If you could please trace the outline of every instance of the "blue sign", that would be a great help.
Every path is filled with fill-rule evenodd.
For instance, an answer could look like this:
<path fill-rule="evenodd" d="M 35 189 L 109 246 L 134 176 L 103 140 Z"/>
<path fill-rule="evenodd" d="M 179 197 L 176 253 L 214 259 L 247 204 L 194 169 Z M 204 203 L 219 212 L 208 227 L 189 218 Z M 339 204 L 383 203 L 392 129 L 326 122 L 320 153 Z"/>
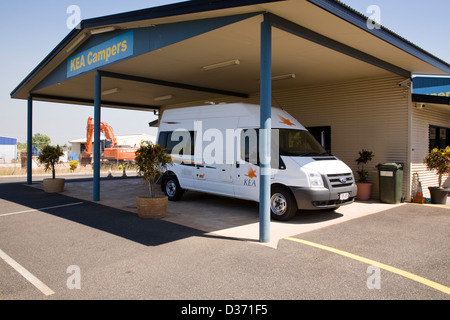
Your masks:
<path fill-rule="evenodd" d="M 415 77 L 413 80 L 413 93 L 416 94 L 439 96 L 450 97 L 450 78 L 440 77 Z"/>
<path fill-rule="evenodd" d="M 123 34 L 77 54 L 71 57 L 67 61 L 67 77 L 69 78 L 85 72 L 97 69 L 103 66 L 117 61 L 133 55 L 134 39 L 134 31 L 131 30 Z"/>

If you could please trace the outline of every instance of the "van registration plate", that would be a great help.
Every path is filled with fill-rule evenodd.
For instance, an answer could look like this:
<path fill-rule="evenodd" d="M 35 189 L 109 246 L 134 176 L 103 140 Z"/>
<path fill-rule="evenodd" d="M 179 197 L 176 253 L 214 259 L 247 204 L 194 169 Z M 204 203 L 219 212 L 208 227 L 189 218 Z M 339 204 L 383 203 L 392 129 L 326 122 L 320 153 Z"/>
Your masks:
<path fill-rule="evenodd" d="M 340 195 L 339 193 L 339 198 L 341 201 L 348 200 L 350 196 L 350 194 L 348 193 L 341 193 Z"/>

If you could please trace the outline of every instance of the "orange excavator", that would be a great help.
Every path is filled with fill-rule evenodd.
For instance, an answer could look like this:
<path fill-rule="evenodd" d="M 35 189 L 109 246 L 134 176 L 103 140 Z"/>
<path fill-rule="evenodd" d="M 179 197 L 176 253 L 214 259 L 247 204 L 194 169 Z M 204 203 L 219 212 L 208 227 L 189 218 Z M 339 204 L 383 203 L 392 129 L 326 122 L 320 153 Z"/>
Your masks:
<path fill-rule="evenodd" d="M 103 132 L 106 138 L 104 152 L 102 159 L 113 161 L 133 161 L 136 157 L 135 153 L 138 148 L 129 146 L 120 146 L 117 144 L 117 140 L 114 134 L 113 129 L 107 124 L 101 121 L 100 126 L 100 131 Z M 84 165 L 92 163 L 92 151 L 93 143 L 92 145 L 94 127 L 93 118 L 89 116 L 87 123 L 87 127 L 86 148 L 84 152 L 80 156 L 80 163 Z"/>

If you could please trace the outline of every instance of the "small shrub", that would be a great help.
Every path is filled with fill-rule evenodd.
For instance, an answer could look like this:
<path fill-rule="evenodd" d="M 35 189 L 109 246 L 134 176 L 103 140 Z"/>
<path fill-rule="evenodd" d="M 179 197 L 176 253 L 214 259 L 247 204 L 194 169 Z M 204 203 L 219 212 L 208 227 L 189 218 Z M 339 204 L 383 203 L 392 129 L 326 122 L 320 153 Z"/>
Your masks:
<path fill-rule="evenodd" d="M 52 178 L 55 179 L 55 166 L 58 162 L 60 157 L 64 154 L 62 149 L 61 149 L 58 144 L 56 147 L 48 145 L 41 150 L 41 153 L 38 158 L 39 162 L 45 164 L 45 171 L 50 170 L 52 171 Z"/>
<path fill-rule="evenodd" d="M 69 162 L 69 166 L 71 171 L 73 172 L 74 170 L 78 168 L 78 163 L 79 165 L 78 161 L 74 160 L 73 160 Z"/>
<path fill-rule="evenodd" d="M 448 146 L 444 149 L 435 148 L 428 154 L 424 160 L 424 162 L 427 166 L 427 169 L 431 171 L 435 170 L 438 177 L 439 182 L 439 187 L 443 186 L 442 185 L 442 177 L 445 175 L 450 175 L 450 146 Z"/>
<path fill-rule="evenodd" d="M 155 185 L 160 177 L 167 168 L 168 165 L 173 164 L 170 156 L 162 146 L 150 144 L 142 143 L 140 147 L 136 152 L 136 156 L 135 160 L 138 172 L 149 185 L 150 197 L 155 198 L 155 193 L 156 187 Z"/>
<path fill-rule="evenodd" d="M 358 182 L 363 183 L 367 183 L 368 181 L 369 173 L 366 169 L 365 171 L 365 166 L 368 162 L 372 160 L 374 156 L 374 154 L 372 151 L 368 151 L 364 149 L 359 152 L 359 156 L 360 157 L 355 160 L 357 162 L 358 168 L 357 173 L 359 177 Z"/>

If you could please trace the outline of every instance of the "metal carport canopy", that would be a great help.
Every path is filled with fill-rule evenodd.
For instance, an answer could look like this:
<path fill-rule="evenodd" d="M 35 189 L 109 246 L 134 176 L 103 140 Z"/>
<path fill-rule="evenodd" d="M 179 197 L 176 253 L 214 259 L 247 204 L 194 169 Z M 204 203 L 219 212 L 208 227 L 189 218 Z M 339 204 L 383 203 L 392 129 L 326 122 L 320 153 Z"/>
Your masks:
<path fill-rule="evenodd" d="M 406 76 L 410 74 L 447 75 L 450 71 L 449 65 L 396 35 L 383 28 L 370 30 L 366 26 L 366 18 L 334 0 L 298 0 L 276 1 L 259 0 L 213 1 L 199 0 L 81 21 L 79 29 L 74 29 L 23 81 L 11 94 L 12 98 L 26 99 L 33 93 L 34 100 L 89 104 L 93 101 L 95 69 L 73 77 L 67 77 L 66 68 L 68 59 L 80 52 L 131 30 L 135 31 L 135 49 L 133 55 L 122 60 L 101 65 L 98 70 L 238 93 L 251 94 L 259 91 L 260 25 L 263 13 L 272 13 L 277 27 L 273 31 L 272 75 L 296 74 L 296 78 L 286 82 L 277 82 L 277 87 L 293 87 L 389 74 L 393 72 Z M 103 100 L 112 102 L 111 107 L 158 107 L 164 104 L 154 102 L 154 98 L 170 93 L 174 98 L 169 101 L 163 101 L 165 105 L 211 98 L 222 94 L 162 86 L 116 79 L 103 81 L 103 88 L 121 87 L 121 91 Z M 317 43 L 284 31 L 289 22 L 310 32 L 309 36 L 321 35 L 323 42 Z M 237 58 L 241 61 L 239 67 L 203 72 L 201 67 Z"/>
<path fill-rule="evenodd" d="M 95 105 L 95 123 L 100 126 L 100 106 L 148 110 L 181 103 L 213 100 L 227 95 L 244 102 L 247 96 L 261 93 L 261 104 L 270 106 L 271 76 L 295 74 L 290 80 L 273 82 L 273 88 L 284 88 L 395 74 L 408 78 L 413 74 L 446 75 L 450 73 L 450 65 L 384 28 L 371 30 L 367 28 L 367 18 L 335 0 L 288 0 L 284 1 L 252 0 L 214 1 L 196 0 L 82 21 L 19 85 L 11 94 L 12 98 L 28 99 L 28 137 L 31 142 L 33 101 L 47 101 L 78 104 Z M 236 59 L 240 64 L 227 68 L 204 71 L 202 67 Z M 94 170 L 94 200 L 99 200 L 99 172 Z M 110 48 L 111 60 L 99 57 L 94 63 L 93 55 Z M 99 158 L 99 152 L 94 151 L 94 161 Z M 30 169 L 27 182 L 32 183 Z M 270 184 L 262 178 L 261 185 Z M 84 56 L 84 62 L 75 59 Z M 261 60 L 261 55 L 270 58 Z M 95 133 L 99 140 L 99 129 Z M 263 204 L 265 214 L 268 208 Z"/>

